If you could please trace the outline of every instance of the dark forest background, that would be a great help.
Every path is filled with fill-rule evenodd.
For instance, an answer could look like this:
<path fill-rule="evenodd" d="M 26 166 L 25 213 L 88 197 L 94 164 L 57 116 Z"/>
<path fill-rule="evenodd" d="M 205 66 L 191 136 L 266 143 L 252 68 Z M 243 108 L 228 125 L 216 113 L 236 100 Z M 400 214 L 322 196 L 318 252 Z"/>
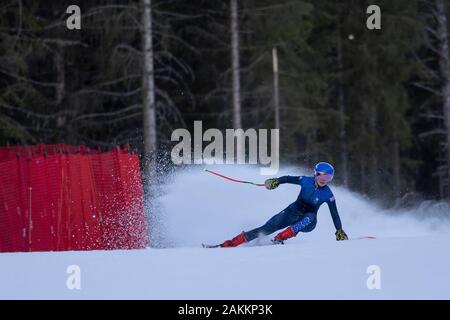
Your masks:
<path fill-rule="evenodd" d="M 84 144 L 90 147 L 107 149 L 119 144 L 130 144 L 143 154 L 154 153 L 166 158 L 173 144 L 170 140 L 173 129 L 184 127 L 192 130 L 194 120 L 202 120 L 204 128 L 234 128 L 239 117 L 242 128 L 274 128 L 274 76 L 272 66 L 272 49 L 277 49 L 279 68 L 279 104 L 280 154 L 282 163 L 310 165 L 324 159 L 336 165 L 338 182 L 370 196 L 393 200 L 417 194 L 433 199 L 450 197 L 450 59 L 448 37 L 450 9 L 446 0 L 380 0 L 372 1 L 340 0 L 271 0 L 217 1 L 213 0 L 117 1 L 93 0 L 78 1 L 0 0 L 0 145 L 51 144 L 55 143 Z M 236 5 L 240 86 L 239 100 L 241 108 L 238 115 L 233 107 L 232 24 L 233 1 Z M 146 133 L 143 125 L 146 107 L 155 112 L 154 137 L 156 146 L 144 149 Z M 381 8 L 381 30 L 370 30 L 366 28 L 367 6 L 375 4 Z M 67 30 L 67 7 L 73 3 L 81 8 L 81 30 Z M 151 15 L 151 52 L 144 49 L 149 29 L 144 27 L 147 13 Z M 151 57 L 155 72 L 145 67 Z M 146 14 L 144 9 L 147 2 L 151 4 Z M 150 73 L 154 86 L 147 82 Z"/>

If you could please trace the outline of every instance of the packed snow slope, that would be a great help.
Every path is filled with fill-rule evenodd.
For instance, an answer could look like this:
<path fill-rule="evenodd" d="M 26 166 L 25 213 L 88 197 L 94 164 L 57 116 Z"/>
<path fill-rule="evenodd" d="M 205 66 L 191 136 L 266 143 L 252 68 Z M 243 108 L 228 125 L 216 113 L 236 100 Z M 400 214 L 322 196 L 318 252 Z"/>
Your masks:
<path fill-rule="evenodd" d="M 344 229 L 351 238 L 362 236 L 377 236 L 376 240 L 335 241 L 332 220 L 325 204 L 319 211 L 317 228 L 313 231 L 290 240 L 284 245 L 268 246 L 270 236 L 236 248 L 204 249 L 200 247 L 201 242 L 218 243 L 261 224 L 295 200 L 300 187 L 293 185 L 281 185 L 278 189 L 269 191 L 264 188 L 230 182 L 201 171 L 201 167 L 194 167 L 174 174 L 167 183 L 156 205 L 159 209 L 152 229 L 159 232 L 153 235 L 155 248 L 129 251 L 57 252 L 0 254 L 0 298 L 65 299 L 263 299 L 450 299 L 450 231 L 448 207 L 441 203 L 423 203 L 407 210 L 383 210 L 371 201 L 340 187 L 332 185 Z M 239 179 L 261 182 L 268 177 L 260 176 L 257 168 L 245 166 L 218 166 L 209 168 Z M 67 268 L 73 264 L 79 267 L 81 288 L 72 290 L 67 287 L 68 277 Z M 368 273 L 368 268 L 375 265 L 379 269 L 380 289 L 368 289 L 367 281 L 374 276 Z M 278 173 L 296 175 L 307 172 L 291 168 Z"/>

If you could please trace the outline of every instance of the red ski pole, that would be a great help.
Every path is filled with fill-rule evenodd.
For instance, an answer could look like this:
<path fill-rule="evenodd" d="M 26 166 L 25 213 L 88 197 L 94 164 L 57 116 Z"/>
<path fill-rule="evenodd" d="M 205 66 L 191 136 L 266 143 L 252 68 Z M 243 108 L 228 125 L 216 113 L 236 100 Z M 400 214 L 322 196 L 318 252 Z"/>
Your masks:
<path fill-rule="evenodd" d="M 207 169 L 204 169 L 204 171 L 210 173 L 228 180 L 231 181 L 239 183 L 243 183 L 250 184 L 257 186 L 265 186 L 265 184 L 260 184 L 248 181 L 237 180 L 226 176 L 215 172 Z"/>

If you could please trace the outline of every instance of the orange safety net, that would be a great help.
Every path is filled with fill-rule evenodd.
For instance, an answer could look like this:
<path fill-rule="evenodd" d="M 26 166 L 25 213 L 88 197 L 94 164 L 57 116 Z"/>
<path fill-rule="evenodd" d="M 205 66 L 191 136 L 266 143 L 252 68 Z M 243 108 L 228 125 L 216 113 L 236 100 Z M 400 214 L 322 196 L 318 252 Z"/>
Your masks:
<path fill-rule="evenodd" d="M 102 152 L 81 146 L 51 145 L 39 145 L 22 147 L 0 147 L 0 252 L 72 250 L 123 249 L 135 249 L 148 247 L 147 225 L 144 210 L 142 184 L 139 160 L 137 154 L 129 152 L 128 148 L 116 148 L 109 152 Z"/>

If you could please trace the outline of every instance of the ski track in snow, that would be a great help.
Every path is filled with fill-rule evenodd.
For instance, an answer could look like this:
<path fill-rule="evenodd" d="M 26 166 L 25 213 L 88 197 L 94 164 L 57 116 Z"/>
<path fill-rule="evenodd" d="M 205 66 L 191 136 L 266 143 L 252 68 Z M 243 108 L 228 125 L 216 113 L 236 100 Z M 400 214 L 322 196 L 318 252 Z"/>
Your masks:
<path fill-rule="evenodd" d="M 314 231 L 287 241 L 285 245 L 266 246 L 270 238 L 266 237 L 237 248 L 202 249 L 200 243 L 218 243 L 261 224 L 295 200 L 300 187 L 293 185 L 281 185 L 278 189 L 269 191 L 264 188 L 230 182 L 201 171 L 202 167 L 195 167 L 176 173 L 164 188 L 164 194 L 158 201 L 160 226 L 156 226 L 162 233 L 156 238 L 163 239 L 158 249 L 76 252 L 0 253 L 0 299 L 24 298 L 29 299 L 228 299 L 450 299 L 450 220 L 442 218 L 448 209 L 444 206 L 422 206 L 407 210 L 383 210 L 362 196 L 337 186 L 332 186 L 336 199 L 344 229 L 350 237 L 373 235 L 377 240 L 335 241 L 333 224 L 326 204 L 319 209 L 317 226 Z M 259 175 L 257 167 L 243 166 L 216 166 L 211 168 L 238 179 L 260 182 L 269 177 Z M 69 290 L 66 285 L 68 275 L 66 271 L 69 265 L 78 265 L 81 271 L 81 290 Z M 367 268 L 372 265 L 379 265 L 381 273 L 381 289 L 372 291 L 367 288 Z M 284 169 L 277 176 L 308 174 L 300 169 Z"/>

